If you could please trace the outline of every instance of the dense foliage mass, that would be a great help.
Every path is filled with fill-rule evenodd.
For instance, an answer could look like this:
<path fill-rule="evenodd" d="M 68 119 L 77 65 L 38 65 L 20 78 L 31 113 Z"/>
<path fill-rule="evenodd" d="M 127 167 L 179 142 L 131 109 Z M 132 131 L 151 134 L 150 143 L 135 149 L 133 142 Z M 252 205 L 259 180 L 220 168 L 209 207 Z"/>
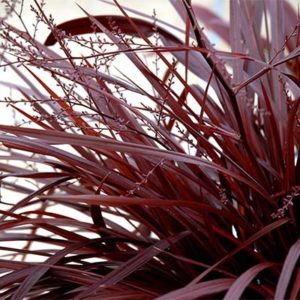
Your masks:
<path fill-rule="evenodd" d="M 95 16 L 81 8 L 85 17 L 57 25 L 42 3 L 35 1 L 32 10 L 36 18 L 33 30 L 25 24 L 22 11 L 24 3 L 2 2 L 8 15 L 12 14 L 19 19 L 22 28 L 11 26 L 9 15 L 1 20 L 1 67 L 14 70 L 20 79 L 20 84 L 11 82 L 1 83 L 14 90 L 17 97 L 6 97 L 5 102 L 24 121 L 9 125 L 0 124 L 2 197 L 0 215 L 0 283 L 1 299 L 246 299 L 300 299 L 300 266 L 298 260 L 300 252 L 300 154 L 300 79 L 300 18 L 287 1 L 260 1 L 230 0 L 230 20 L 229 24 L 212 12 L 187 0 L 173 0 L 172 4 L 181 18 L 183 26 L 178 28 L 159 20 L 159 6 L 151 17 L 123 7 L 113 0 L 117 15 Z M 211 44 L 199 20 L 222 41 L 229 51 Z M 45 43 L 39 42 L 39 28 L 44 26 L 50 31 Z"/>

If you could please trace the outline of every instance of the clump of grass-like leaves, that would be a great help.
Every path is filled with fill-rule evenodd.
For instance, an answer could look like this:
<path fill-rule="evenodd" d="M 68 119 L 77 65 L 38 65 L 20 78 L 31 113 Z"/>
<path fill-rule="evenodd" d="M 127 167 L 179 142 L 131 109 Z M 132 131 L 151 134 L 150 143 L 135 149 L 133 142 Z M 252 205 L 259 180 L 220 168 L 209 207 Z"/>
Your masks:
<path fill-rule="evenodd" d="M 52 17 L 48 17 L 44 4 L 36 1 L 31 11 L 37 16 L 34 31 L 26 27 L 20 7 L 4 0 L 8 13 L 15 14 L 23 25 L 22 29 L 11 26 L 7 17 L 1 21 L 1 67 L 12 68 L 20 76 L 21 84 L 6 82 L 18 98 L 8 97 L 4 102 L 25 120 L 14 125 L 0 125 L 1 159 L 0 165 L 2 193 L 0 221 L 0 283 L 1 299 L 275 299 L 300 299 L 300 266 L 298 260 L 300 253 L 300 108 L 300 29 L 299 17 L 287 1 L 260 1 L 230 0 L 230 25 L 212 12 L 187 0 L 170 1 L 183 20 L 184 27 L 171 30 L 166 22 L 158 22 L 159 6 L 153 16 L 131 16 L 135 11 L 124 8 L 115 0 L 116 16 L 95 16 L 81 8 L 86 16 L 56 26 Z M 212 45 L 198 22 L 199 18 L 231 51 L 223 51 Z M 39 26 L 48 27 L 49 35 L 44 44 L 39 42 Z"/>

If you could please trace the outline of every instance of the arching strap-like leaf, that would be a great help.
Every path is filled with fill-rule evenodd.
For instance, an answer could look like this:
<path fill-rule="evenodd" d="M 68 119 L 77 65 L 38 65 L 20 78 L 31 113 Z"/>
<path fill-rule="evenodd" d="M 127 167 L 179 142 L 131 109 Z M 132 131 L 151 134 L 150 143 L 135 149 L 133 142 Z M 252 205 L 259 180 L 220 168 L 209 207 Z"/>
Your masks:
<path fill-rule="evenodd" d="M 141 144 L 130 143 L 100 138 L 84 135 L 77 135 L 53 131 L 48 131 L 45 135 L 45 131 L 32 128 L 24 128 L 0 125 L 0 130 L 18 135 L 21 133 L 22 135 L 39 139 L 39 142 L 46 141 L 48 145 L 55 144 L 55 145 L 68 143 L 74 145 L 86 146 L 93 149 L 116 150 L 126 153 L 136 153 L 152 160 L 158 157 L 161 158 L 200 165 L 203 167 L 207 167 L 211 169 L 217 170 L 225 174 L 229 175 L 238 180 L 245 183 L 269 200 L 269 196 L 261 186 L 251 178 L 251 181 L 240 175 L 212 162 L 209 162 L 201 158 L 195 157 L 177 152 L 171 151 L 166 151 L 158 148 L 146 146 Z M 18 144 L 21 138 L 20 136 L 16 141 L 16 137 L 6 136 L 1 136 L 0 140 L 3 142 Z M 30 140 L 26 140 L 27 145 L 34 143 Z M 57 148 L 52 148 L 55 152 L 59 152 Z"/>
<path fill-rule="evenodd" d="M 264 227 L 258 231 L 246 240 L 240 245 L 236 248 L 230 252 L 221 259 L 207 269 L 201 273 L 188 284 L 187 286 L 192 286 L 196 284 L 200 281 L 212 271 L 217 267 L 221 265 L 230 258 L 242 250 L 246 248 L 257 240 L 268 234 L 274 230 L 290 222 L 290 219 L 286 218 L 282 219 L 280 219 Z"/>
<path fill-rule="evenodd" d="M 254 278 L 262 271 L 273 266 L 275 264 L 270 262 L 265 262 L 254 266 L 250 268 L 240 276 L 235 281 L 227 292 L 224 298 L 224 300 L 238 299 L 241 299 L 240 298 L 244 291 Z"/>
<path fill-rule="evenodd" d="M 296 243 L 291 247 L 285 260 L 277 285 L 274 299 L 286 299 L 285 297 L 287 289 L 289 285 L 295 266 L 296 265 L 300 255 L 300 239 L 298 239 Z"/>
<path fill-rule="evenodd" d="M 100 28 L 92 25 L 91 19 L 88 17 L 84 17 L 82 18 L 75 19 L 59 24 L 56 28 L 59 30 L 63 31 L 68 35 L 72 36 L 92 33 L 97 32 L 101 32 Z M 139 35 L 127 19 L 127 18 L 123 16 L 109 15 L 103 16 L 93 16 L 96 20 L 100 22 L 103 26 L 109 28 L 113 26 L 120 29 L 122 33 L 130 35 Z M 132 18 L 132 20 L 146 36 L 150 36 L 155 33 L 152 23 L 138 18 Z M 180 40 L 165 29 L 157 25 L 157 32 L 166 38 L 171 39 L 174 43 L 183 44 Z M 54 34 L 52 32 L 45 41 L 45 45 L 48 46 L 54 45 L 57 41 Z"/>
<path fill-rule="evenodd" d="M 189 235 L 189 232 L 181 232 L 176 235 L 160 241 L 154 244 L 142 251 L 137 254 L 127 261 L 121 264 L 120 266 L 109 273 L 100 280 L 94 284 L 90 286 L 74 299 L 82 299 L 95 293 L 101 286 L 105 285 L 106 287 L 111 286 L 121 281 L 125 278 L 139 269 L 146 264 L 163 250 L 164 250 L 171 245 L 179 241 L 183 238 Z"/>
<path fill-rule="evenodd" d="M 81 242 L 83 243 L 77 243 L 64 248 L 60 250 L 44 262 L 48 265 L 47 266 L 41 265 L 37 265 L 29 269 L 30 271 L 27 277 L 26 278 L 20 285 L 14 294 L 11 298 L 12 300 L 23 299 L 26 295 L 31 289 L 40 279 L 49 269 L 50 267 L 58 262 L 67 255 L 78 249 L 79 249 L 87 244 L 86 242 Z"/>

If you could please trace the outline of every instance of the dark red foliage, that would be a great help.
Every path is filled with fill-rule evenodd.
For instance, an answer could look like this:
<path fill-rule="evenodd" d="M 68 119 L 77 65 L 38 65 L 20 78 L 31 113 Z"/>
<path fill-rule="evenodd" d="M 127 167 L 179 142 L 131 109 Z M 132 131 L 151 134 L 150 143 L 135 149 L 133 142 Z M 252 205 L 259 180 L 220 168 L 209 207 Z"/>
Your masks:
<path fill-rule="evenodd" d="M 10 66 L 19 76 L 23 84 L 6 83 L 18 92 L 19 100 L 7 99 L 7 104 L 26 120 L 22 125 L 0 125 L 1 159 L 0 167 L 3 196 L 0 213 L 1 299 L 227 299 L 299 299 L 300 281 L 300 203 L 300 91 L 299 86 L 300 64 L 300 18 L 287 1 L 254 1 L 230 0 L 230 21 L 229 25 L 214 13 L 187 0 L 172 2 L 185 24 L 176 34 L 166 28 L 166 22 L 158 22 L 156 16 L 131 18 L 127 10 L 114 1 L 118 16 L 92 16 L 82 8 L 85 17 L 54 26 L 54 21 L 37 0 L 32 8 L 39 22 L 51 30 L 44 45 L 27 28 L 17 29 L 3 19 L 1 32 L 2 66 Z M 229 51 L 213 47 L 199 24 L 199 20 L 220 38 Z M 5 0 L 11 14 L 18 11 Z"/>

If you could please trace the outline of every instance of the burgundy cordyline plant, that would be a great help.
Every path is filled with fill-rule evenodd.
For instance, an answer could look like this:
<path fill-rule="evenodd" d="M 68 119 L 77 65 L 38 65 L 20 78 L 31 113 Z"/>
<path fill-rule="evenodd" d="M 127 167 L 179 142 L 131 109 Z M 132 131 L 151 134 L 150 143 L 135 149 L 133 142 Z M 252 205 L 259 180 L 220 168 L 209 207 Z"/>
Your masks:
<path fill-rule="evenodd" d="M 151 17 L 111 1 L 116 15 L 96 15 L 80 7 L 85 17 L 57 24 L 42 1 L 35 0 L 31 9 L 35 16 L 34 27 L 26 26 L 22 10 L 28 1 L 1 1 L 7 15 L 1 19 L 1 68 L 12 69 L 19 77 L 21 83 L 1 81 L 1 85 L 11 89 L 14 95 L 1 100 L 16 114 L 16 124 L 0 126 L 0 162 L 2 196 L 0 205 L 0 299 L 170 299 L 299 299 L 300 295 L 300 154 L 300 18 L 289 2 L 282 0 L 232 0 L 228 2 L 230 17 L 229 24 L 211 11 L 188 0 L 173 0 L 169 2 L 181 17 L 183 26 L 176 28 L 159 18 L 159 6 Z M 229 50 L 213 45 L 206 36 L 208 28 Z M 11 14 L 19 19 L 20 27 L 10 25 Z M 41 27 L 48 29 L 48 37 L 38 35 Z"/>

